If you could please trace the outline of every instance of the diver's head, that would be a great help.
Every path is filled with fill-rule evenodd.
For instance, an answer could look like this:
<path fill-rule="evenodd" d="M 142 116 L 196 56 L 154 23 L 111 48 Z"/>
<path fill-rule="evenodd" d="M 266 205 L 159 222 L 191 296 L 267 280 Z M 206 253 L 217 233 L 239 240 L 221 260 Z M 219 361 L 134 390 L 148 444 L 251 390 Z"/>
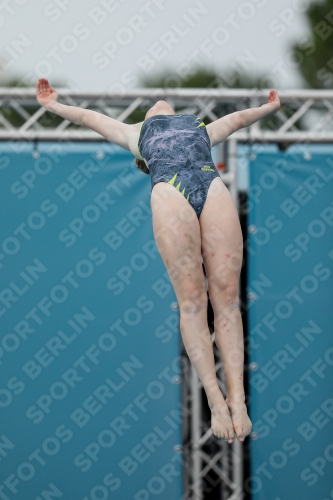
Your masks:
<path fill-rule="evenodd" d="M 160 114 L 165 114 L 170 115 L 175 114 L 175 112 L 171 106 L 165 101 L 163 100 L 159 100 L 148 110 L 145 116 L 145 120 L 152 116 Z"/>

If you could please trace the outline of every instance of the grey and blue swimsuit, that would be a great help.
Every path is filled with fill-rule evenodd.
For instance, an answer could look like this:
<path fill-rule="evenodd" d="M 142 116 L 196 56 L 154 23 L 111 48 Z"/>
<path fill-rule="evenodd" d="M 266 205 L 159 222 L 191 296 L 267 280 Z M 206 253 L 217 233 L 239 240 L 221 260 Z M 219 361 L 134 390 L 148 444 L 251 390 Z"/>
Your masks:
<path fill-rule="evenodd" d="M 220 176 L 212 159 L 210 139 L 203 121 L 197 116 L 190 114 L 180 114 L 176 115 L 155 115 L 145 120 L 141 126 L 138 144 L 139 156 L 145 161 L 151 176 L 151 190 L 157 182 L 165 182 L 171 184 L 183 195 L 193 208 L 199 218 L 205 202 L 210 184 L 213 179 Z"/>

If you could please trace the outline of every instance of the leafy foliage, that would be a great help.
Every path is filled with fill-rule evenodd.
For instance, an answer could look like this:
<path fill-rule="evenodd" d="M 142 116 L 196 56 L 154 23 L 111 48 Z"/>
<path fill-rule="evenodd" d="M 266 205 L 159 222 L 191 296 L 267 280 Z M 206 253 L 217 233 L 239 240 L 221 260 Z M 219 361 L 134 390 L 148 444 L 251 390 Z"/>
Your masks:
<path fill-rule="evenodd" d="M 311 31 L 310 36 L 303 40 L 292 45 L 292 50 L 296 61 L 300 61 L 298 69 L 304 80 L 304 84 L 310 88 L 329 89 L 333 89 L 333 54 L 332 50 L 333 46 L 333 0 L 325 0 L 310 4 L 305 14 Z"/>
<path fill-rule="evenodd" d="M 238 88 L 261 88 L 265 87 L 265 75 L 257 75 L 242 73 L 232 71 L 224 72 L 226 71 L 217 72 L 214 68 L 197 67 L 192 69 L 190 73 L 186 75 L 179 74 L 170 68 L 166 68 L 159 74 L 154 74 L 141 80 L 141 87 L 172 89 L 175 88 L 219 88 L 223 87 Z"/>

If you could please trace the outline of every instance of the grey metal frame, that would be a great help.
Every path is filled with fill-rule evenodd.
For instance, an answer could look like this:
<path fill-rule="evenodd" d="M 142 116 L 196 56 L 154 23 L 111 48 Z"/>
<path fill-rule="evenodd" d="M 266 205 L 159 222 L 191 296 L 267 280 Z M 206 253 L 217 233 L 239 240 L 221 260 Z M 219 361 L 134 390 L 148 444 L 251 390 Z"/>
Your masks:
<path fill-rule="evenodd" d="M 227 168 L 220 172 L 221 178 L 227 185 L 238 208 L 237 163 L 237 142 L 258 143 L 314 143 L 333 142 L 333 90 L 281 90 L 279 94 L 283 107 L 275 114 L 280 124 L 276 130 L 263 130 L 260 121 L 231 135 L 218 147 L 219 161 L 224 161 Z M 68 104 L 96 110 L 121 121 L 126 121 L 132 112 L 142 107 L 146 109 L 160 98 L 168 101 L 178 112 L 198 114 L 203 119 L 215 120 L 231 112 L 246 108 L 259 106 L 267 101 L 269 89 L 142 89 L 128 90 L 121 93 L 109 92 L 88 92 L 63 89 L 58 91 L 60 101 Z M 202 386 L 193 367 L 184 375 L 186 388 L 183 392 L 183 405 L 190 410 L 190 437 L 185 447 L 190 450 L 190 466 L 185 468 L 185 488 L 184 499 L 203 500 L 202 477 L 210 470 L 214 471 L 222 481 L 221 500 L 240 500 L 244 498 L 243 485 L 243 467 L 242 444 L 236 439 L 232 445 L 220 440 L 220 451 L 210 458 L 204 451 L 203 446 L 212 436 L 211 429 L 203 430 L 201 414 L 202 400 Z M 104 141 L 105 139 L 95 132 L 79 128 L 73 128 L 68 120 L 62 120 L 60 124 L 53 128 L 46 127 L 41 121 L 46 112 L 36 101 L 34 88 L 0 88 L 0 106 L 8 111 L 9 117 L 0 112 L 0 140 Z M 216 369 L 222 392 L 226 393 L 225 381 L 221 362 L 215 344 L 213 344 L 217 360 Z M 13 126 L 10 119 L 11 109 L 21 117 L 22 123 L 19 128 Z M 303 119 L 301 131 L 296 125 L 299 119 Z M 217 465 L 217 460 L 221 460 L 222 468 Z"/>

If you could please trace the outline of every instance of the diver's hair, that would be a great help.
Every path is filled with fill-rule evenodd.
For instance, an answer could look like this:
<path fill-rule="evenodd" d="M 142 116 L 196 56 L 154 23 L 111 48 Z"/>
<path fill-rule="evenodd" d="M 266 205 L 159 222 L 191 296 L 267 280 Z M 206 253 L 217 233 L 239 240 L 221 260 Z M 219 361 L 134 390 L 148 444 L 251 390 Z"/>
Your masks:
<path fill-rule="evenodd" d="M 145 161 L 137 158 L 135 158 L 135 162 L 138 168 L 143 172 L 147 174 L 149 174 L 149 170 L 146 165 Z"/>

